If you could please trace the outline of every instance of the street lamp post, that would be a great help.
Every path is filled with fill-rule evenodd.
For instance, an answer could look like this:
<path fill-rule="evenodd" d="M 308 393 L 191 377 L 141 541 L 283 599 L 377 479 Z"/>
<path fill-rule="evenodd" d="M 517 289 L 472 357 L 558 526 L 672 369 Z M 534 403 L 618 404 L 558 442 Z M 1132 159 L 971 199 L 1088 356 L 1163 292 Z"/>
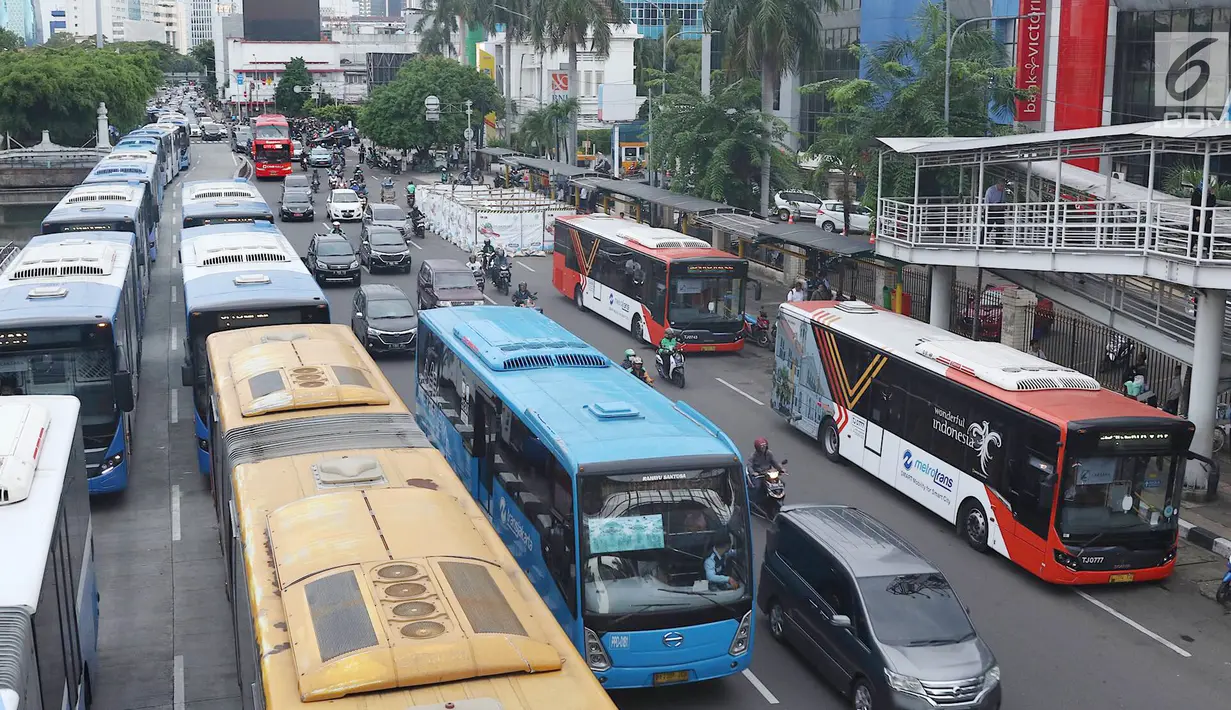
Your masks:
<path fill-rule="evenodd" d="M 948 133 L 950 114 L 951 74 L 951 66 L 953 42 L 956 36 L 966 27 L 972 23 L 1001 20 L 1016 20 L 1041 18 L 1044 13 L 1036 12 L 1013 16 L 987 16 L 972 18 L 961 23 L 947 35 L 945 59 L 944 88 L 943 119 L 946 131 Z M 951 15 L 946 11 L 946 27 L 948 27 Z"/>

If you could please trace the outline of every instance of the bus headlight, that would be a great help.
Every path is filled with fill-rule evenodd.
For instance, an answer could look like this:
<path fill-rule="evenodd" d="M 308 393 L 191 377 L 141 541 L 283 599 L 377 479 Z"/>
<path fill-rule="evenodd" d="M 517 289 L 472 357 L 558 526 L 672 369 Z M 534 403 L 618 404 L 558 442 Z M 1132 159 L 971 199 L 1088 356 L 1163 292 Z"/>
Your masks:
<path fill-rule="evenodd" d="M 123 452 L 121 452 L 108 457 L 104 460 L 101 467 L 103 476 L 118 467 L 124 460 Z"/>
<path fill-rule="evenodd" d="M 753 615 L 751 610 L 743 616 L 729 648 L 729 654 L 735 656 L 745 653 L 749 648 Z"/>
<path fill-rule="evenodd" d="M 609 657 L 596 633 L 586 627 L 584 631 L 585 643 L 585 652 L 586 658 L 589 668 L 593 671 L 600 672 L 605 671 L 611 668 L 612 664 Z"/>

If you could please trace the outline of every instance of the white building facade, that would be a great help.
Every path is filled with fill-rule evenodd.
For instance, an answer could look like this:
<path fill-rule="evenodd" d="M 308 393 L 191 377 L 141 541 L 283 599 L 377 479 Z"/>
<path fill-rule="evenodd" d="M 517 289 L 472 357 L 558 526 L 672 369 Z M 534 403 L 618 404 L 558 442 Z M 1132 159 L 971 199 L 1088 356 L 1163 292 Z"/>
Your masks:
<path fill-rule="evenodd" d="M 188 45 L 190 49 L 214 38 L 213 23 L 218 10 L 216 0 L 188 0 L 191 4 L 188 15 Z"/>
<path fill-rule="evenodd" d="M 190 29 L 188 3 L 183 0 L 156 0 L 154 11 L 154 21 L 162 25 L 164 36 L 163 42 L 182 54 L 186 54 L 191 47 L 189 39 Z"/>
<path fill-rule="evenodd" d="M 333 97 L 343 98 L 346 85 L 345 70 L 341 63 L 340 46 L 335 42 L 249 42 L 238 36 L 225 39 L 226 65 L 226 77 L 220 95 L 226 101 L 245 106 L 254 111 L 273 107 L 275 89 L 290 57 L 303 57 L 313 80 L 314 94 L 317 86 Z"/>

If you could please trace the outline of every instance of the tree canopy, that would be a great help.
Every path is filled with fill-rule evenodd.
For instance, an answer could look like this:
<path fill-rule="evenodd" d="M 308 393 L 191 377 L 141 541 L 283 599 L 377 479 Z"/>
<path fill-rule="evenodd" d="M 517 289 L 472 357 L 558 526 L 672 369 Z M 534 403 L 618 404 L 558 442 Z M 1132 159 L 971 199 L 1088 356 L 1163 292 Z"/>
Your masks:
<path fill-rule="evenodd" d="M 6 131 L 22 143 L 36 142 L 42 129 L 50 130 L 53 141 L 67 145 L 83 145 L 95 135 L 98 102 L 105 102 L 109 111 L 110 122 L 124 132 L 144 122 L 146 102 L 163 80 L 156 58 L 151 52 L 122 53 L 72 46 L 61 49 L 33 48 L 25 51 L 0 53 L 0 131 Z"/>
<path fill-rule="evenodd" d="M 483 116 L 490 112 L 503 113 L 503 100 L 492 78 L 452 60 L 437 56 L 420 56 L 403 64 L 394 81 L 375 90 L 359 112 L 358 128 L 378 145 L 401 150 L 417 149 L 426 150 L 435 145 L 450 145 L 464 143 L 463 133 L 468 124 L 463 103 L 468 99 L 473 101 L 472 124 L 476 132 L 482 129 Z M 439 98 L 441 106 L 440 121 L 427 121 L 424 100 L 433 95 Z"/>
<path fill-rule="evenodd" d="M 203 68 L 197 60 L 190 56 L 180 54 L 172 47 L 163 42 L 153 41 L 143 41 L 139 42 L 119 42 L 106 44 L 106 48 L 120 54 L 134 54 L 147 53 L 154 56 L 156 64 L 160 71 L 170 73 L 190 73 L 201 72 Z"/>
<path fill-rule="evenodd" d="M 207 40 L 190 49 L 189 54 L 193 59 L 201 65 L 206 75 L 206 79 L 203 88 L 207 96 L 212 99 L 216 98 L 218 89 L 215 71 L 215 46 L 212 40 Z"/>
<path fill-rule="evenodd" d="M 353 104 L 330 104 L 311 108 L 308 115 L 327 121 L 334 122 L 340 125 L 345 125 L 346 123 L 357 124 L 361 107 Z"/>
<path fill-rule="evenodd" d="M 23 38 L 6 28 L 0 28 L 0 50 L 13 50 L 21 48 L 25 46 L 25 42 Z"/>
<path fill-rule="evenodd" d="M 658 38 L 644 38 L 636 40 L 634 47 L 634 77 L 638 96 L 650 96 L 652 92 L 656 94 L 661 92 L 661 82 L 654 70 L 661 71 L 663 59 L 663 42 L 667 41 L 666 71 L 699 86 L 701 78 L 701 41 L 686 34 L 675 37 L 683 28 L 679 13 L 673 12 L 663 35 Z M 648 101 L 642 104 L 640 119 L 645 117 L 650 105 Z"/>
<path fill-rule="evenodd" d="M 313 79 L 307 68 L 305 60 L 301 57 L 293 57 L 285 66 L 275 89 L 275 106 L 282 113 L 289 116 L 300 116 L 305 114 L 304 107 L 313 98 Z M 296 87 L 300 87 L 300 91 L 295 91 Z"/>

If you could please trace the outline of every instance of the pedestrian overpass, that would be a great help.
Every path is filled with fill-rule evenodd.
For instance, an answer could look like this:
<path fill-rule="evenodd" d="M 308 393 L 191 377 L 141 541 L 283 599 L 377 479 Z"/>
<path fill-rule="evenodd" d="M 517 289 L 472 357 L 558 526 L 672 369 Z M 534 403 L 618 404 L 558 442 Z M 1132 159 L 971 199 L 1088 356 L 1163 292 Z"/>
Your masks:
<path fill-rule="evenodd" d="M 1179 198 L 1157 191 L 1154 177 L 1173 155 L 1192 163 L 1209 184 L 1211 159 L 1231 155 L 1231 122 L 1186 119 L 987 138 L 882 138 L 879 176 L 886 175 L 886 162 L 897 161 L 914 170 L 911 196 L 895 195 L 878 181 L 877 255 L 932 267 L 931 322 L 947 324 L 954 267 L 981 267 L 1192 365 L 1189 417 L 1198 428 L 1192 450 L 1208 457 L 1211 451 L 1216 396 L 1231 383 L 1231 338 L 1225 298 L 1231 285 L 1231 207 L 1218 206 L 1200 183 L 1193 198 Z M 1107 170 L 1100 173 L 1077 166 L 1132 160 L 1148 163 L 1146 186 L 1127 183 Z M 1010 186 L 1003 202 L 988 203 L 984 194 L 998 180 Z"/>

